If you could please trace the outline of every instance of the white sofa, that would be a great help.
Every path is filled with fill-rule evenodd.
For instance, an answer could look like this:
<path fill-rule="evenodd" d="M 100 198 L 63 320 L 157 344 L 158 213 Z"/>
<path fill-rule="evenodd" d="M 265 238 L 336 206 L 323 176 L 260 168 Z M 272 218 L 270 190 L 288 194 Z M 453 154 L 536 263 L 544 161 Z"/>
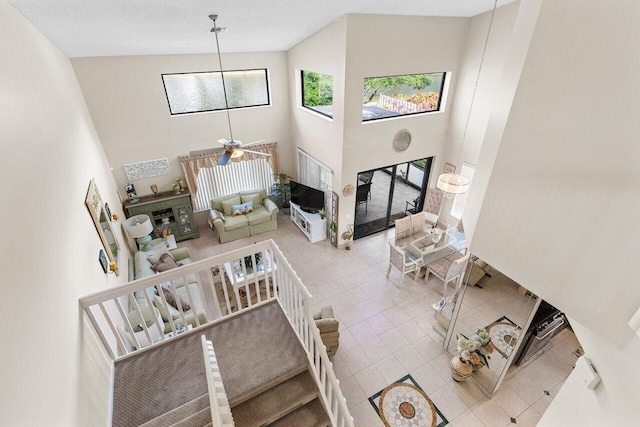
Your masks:
<path fill-rule="evenodd" d="M 152 287 L 147 288 L 149 298 L 162 317 L 164 328 L 164 334 L 172 332 L 169 316 L 172 318 L 176 327 L 187 327 L 187 325 L 197 326 L 194 315 L 197 315 L 201 325 L 206 321 L 203 300 L 197 282 L 196 274 L 190 274 L 173 281 L 176 292 L 183 301 L 189 302 L 187 288 L 191 297 L 192 308 L 184 313 L 184 323 L 178 310 L 170 305 L 168 313 L 164 306 L 156 288 Z M 192 263 L 188 248 L 179 248 L 171 250 L 162 249 L 151 252 L 136 251 L 133 262 L 133 275 L 130 280 L 143 278 L 156 274 L 151 268 L 164 253 L 170 253 L 177 263 L 184 265 Z M 144 291 L 136 291 L 135 298 L 140 307 L 147 307 L 148 303 Z"/>

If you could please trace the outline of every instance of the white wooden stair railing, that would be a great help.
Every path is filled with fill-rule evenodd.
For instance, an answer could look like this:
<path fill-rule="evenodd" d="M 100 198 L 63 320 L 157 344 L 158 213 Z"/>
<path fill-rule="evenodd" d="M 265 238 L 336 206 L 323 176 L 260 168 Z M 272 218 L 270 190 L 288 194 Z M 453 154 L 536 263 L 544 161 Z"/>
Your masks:
<path fill-rule="evenodd" d="M 207 340 L 205 335 L 201 336 L 208 389 L 212 421 L 212 427 L 231 427 L 235 426 L 232 415 L 229 403 L 224 387 L 212 342 Z"/>
<path fill-rule="evenodd" d="M 312 315 L 312 297 L 304 285 L 273 240 L 267 240 L 258 243 L 137 280 L 115 288 L 93 294 L 80 299 L 80 306 L 95 329 L 111 359 L 119 360 L 141 351 L 170 343 L 180 331 L 178 321 L 185 324 L 187 315 L 180 305 L 178 309 L 179 317 L 174 321 L 170 316 L 167 325 L 170 333 L 164 334 L 165 323 L 149 307 L 154 307 L 153 301 L 168 310 L 168 304 L 161 289 L 162 284 L 170 283 L 171 291 L 175 297 L 177 290 L 174 284 L 190 275 L 197 277 L 197 282 L 192 289 L 187 289 L 186 302 L 193 307 L 196 291 L 202 301 L 213 301 L 213 305 L 204 303 L 203 319 L 196 315 L 191 325 L 194 329 L 183 334 L 192 334 L 229 316 L 233 316 L 274 299 L 278 301 L 305 350 L 324 405 L 334 427 L 354 426 L 354 424 Z M 268 265 L 256 274 L 247 270 L 245 259 L 251 259 L 251 265 L 256 266 L 257 254 L 262 261 L 268 260 Z M 136 293 L 143 296 L 144 304 L 139 303 L 136 299 Z M 127 334 L 138 350 L 128 344 Z M 234 277 L 231 281 L 224 271 L 229 271 Z M 244 278 L 235 275 L 234 265 Z M 157 291 L 155 296 L 150 292 L 154 287 Z M 247 307 L 241 304 L 244 297 Z"/>

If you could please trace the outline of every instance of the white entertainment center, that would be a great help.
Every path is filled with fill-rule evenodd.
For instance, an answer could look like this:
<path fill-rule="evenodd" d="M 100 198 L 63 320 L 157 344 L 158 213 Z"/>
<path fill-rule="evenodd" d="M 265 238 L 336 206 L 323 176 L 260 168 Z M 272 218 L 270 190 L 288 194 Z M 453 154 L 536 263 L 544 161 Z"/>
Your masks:
<path fill-rule="evenodd" d="M 326 218 L 323 219 L 318 213 L 309 213 L 304 211 L 297 205 L 293 203 L 290 203 L 290 216 L 292 221 L 296 224 L 312 243 L 314 243 L 327 239 L 326 228 Z"/>

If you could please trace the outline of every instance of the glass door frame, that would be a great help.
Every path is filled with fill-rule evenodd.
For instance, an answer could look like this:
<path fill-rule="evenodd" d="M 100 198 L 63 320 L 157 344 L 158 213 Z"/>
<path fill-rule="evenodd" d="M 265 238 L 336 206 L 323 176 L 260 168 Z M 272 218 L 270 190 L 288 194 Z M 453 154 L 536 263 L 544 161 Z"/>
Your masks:
<path fill-rule="evenodd" d="M 385 228 L 376 229 L 359 236 L 354 235 L 354 240 L 374 234 L 395 227 L 395 223 L 391 219 L 396 179 L 398 179 L 397 168 L 402 165 L 407 164 L 407 178 L 404 178 L 406 184 L 411 185 L 408 180 L 409 170 L 414 162 L 422 160 L 426 161 L 421 189 L 420 188 L 419 202 L 415 209 L 421 211 L 424 205 L 424 201 L 433 164 L 433 156 L 422 158 L 399 163 L 359 172 L 357 173 L 356 180 L 359 175 L 363 173 L 382 171 L 391 168 L 391 172 L 387 205 L 387 209 L 384 224 L 386 224 Z M 357 213 L 357 203 L 354 209 L 354 225 Z"/>

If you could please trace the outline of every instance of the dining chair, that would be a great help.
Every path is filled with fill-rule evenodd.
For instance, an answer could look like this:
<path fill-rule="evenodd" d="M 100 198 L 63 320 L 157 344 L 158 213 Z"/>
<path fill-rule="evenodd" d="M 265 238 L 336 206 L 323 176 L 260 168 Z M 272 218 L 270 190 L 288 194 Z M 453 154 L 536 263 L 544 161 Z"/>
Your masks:
<path fill-rule="evenodd" d="M 426 265 L 426 271 L 425 282 L 428 282 L 429 276 L 431 273 L 443 282 L 442 295 L 445 296 L 449 282 L 458 280 L 465 271 L 465 267 L 470 255 L 468 252 L 466 255 L 452 262 L 446 258 L 442 258 Z M 459 285 L 455 285 L 455 288 L 458 289 Z"/>
<path fill-rule="evenodd" d="M 437 223 L 443 201 L 443 191 L 436 188 L 429 188 L 426 193 L 424 207 L 423 205 L 423 210 L 425 213 L 425 220 L 428 225 L 435 224 Z"/>
<path fill-rule="evenodd" d="M 368 202 L 371 184 L 372 183 L 367 183 L 369 184 L 363 184 L 358 186 L 356 192 L 356 208 L 360 203 L 365 203 L 365 213 L 369 212 L 368 211 Z"/>
<path fill-rule="evenodd" d="M 416 239 L 424 236 L 428 233 L 425 230 L 425 216 L 424 212 L 419 212 L 410 216 L 411 220 L 411 235 L 413 239 Z"/>
<path fill-rule="evenodd" d="M 359 174 L 358 177 L 362 182 L 362 183 L 367 184 L 371 183 L 375 171 L 370 171 L 368 172 L 364 172 Z"/>
<path fill-rule="evenodd" d="M 386 277 L 389 278 L 390 272 L 392 267 L 396 267 L 402 273 L 399 282 L 395 285 L 397 286 L 402 283 L 404 276 L 410 272 L 414 272 L 414 281 L 416 281 L 419 273 L 420 265 L 419 261 L 411 259 L 407 259 L 406 253 L 401 249 L 390 242 L 389 241 L 390 251 L 390 259 Z"/>
<path fill-rule="evenodd" d="M 394 242 L 396 246 L 402 248 L 408 244 L 411 239 L 411 218 L 408 216 L 404 216 L 406 217 L 399 218 L 394 221 L 395 225 L 395 237 Z"/>

